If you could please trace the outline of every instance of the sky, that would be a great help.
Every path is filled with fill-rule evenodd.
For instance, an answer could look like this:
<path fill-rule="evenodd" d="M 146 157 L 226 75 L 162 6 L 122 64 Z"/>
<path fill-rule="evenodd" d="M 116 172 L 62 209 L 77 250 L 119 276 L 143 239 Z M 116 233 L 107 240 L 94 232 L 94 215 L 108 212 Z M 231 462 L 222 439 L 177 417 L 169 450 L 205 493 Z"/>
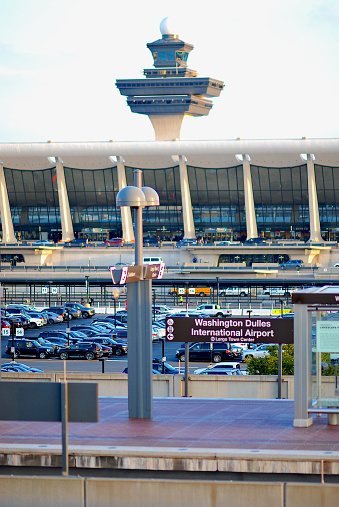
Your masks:
<path fill-rule="evenodd" d="M 82 0 L 0 0 L 0 143 L 18 142 L 137 141 L 154 141 L 154 132 L 149 117 L 131 112 L 115 85 L 116 79 L 143 78 L 143 68 L 152 68 L 153 60 L 145 44 L 161 38 L 159 27 L 161 20 L 167 16 L 181 39 L 195 46 L 188 59 L 188 67 L 197 71 L 199 76 L 214 78 L 225 82 L 225 87 L 219 98 L 213 98 L 214 107 L 206 118 L 184 118 L 181 134 L 181 140 L 260 139 L 339 138 L 339 0 L 215 0 L 209 5 L 204 2 L 193 4 L 187 0 L 164 2 L 150 0 L 138 1 L 97 0 L 93 3 Z"/>

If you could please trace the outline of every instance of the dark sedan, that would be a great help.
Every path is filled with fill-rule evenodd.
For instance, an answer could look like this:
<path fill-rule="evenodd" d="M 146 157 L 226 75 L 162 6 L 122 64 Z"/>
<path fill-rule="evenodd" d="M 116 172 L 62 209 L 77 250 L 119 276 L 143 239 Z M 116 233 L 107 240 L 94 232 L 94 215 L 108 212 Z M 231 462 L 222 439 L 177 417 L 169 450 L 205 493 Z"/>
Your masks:
<path fill-rule="evenodd" d="M 128 346 L 120 343 L 119 343 L 112 339 L 108 337 L 104 337 L 96 336 L 92 338 L 87 338 L 88 341 L 92 341 L 99 344 L 102 347 L 108 347 L 110 351 L 110 355 L 111 354 L 118 356 L 119 356 L 127 354 Z"/>
<path fill-rule="evenodd" d="M 68 347 L 63 348 L 59 349 L 59 359 L 66 360 L 70 358 L 80 358 L 88 360 L 98 359 L 98 358 L 104 356 L 101 347 L 96 343 L 82 342 L 78 342 L 77 344 L 72 344 Z"/>
<path fill-rule="evenodd" d="M 239 360 L 239 353 L 232 350 L 229 343 L 213 343 L 211 349 L 211 344 L 208 342 L 201 342 L 192 344 L 189 348 L 189 361 L 209 361 L 211 360 L 216 363 L 223 361 L 230 361 Z M 176 351 L 176 357 L 181 361 L 185 361 L 185 350 L 184 346 L 180 346 L 182 347 Z"/>

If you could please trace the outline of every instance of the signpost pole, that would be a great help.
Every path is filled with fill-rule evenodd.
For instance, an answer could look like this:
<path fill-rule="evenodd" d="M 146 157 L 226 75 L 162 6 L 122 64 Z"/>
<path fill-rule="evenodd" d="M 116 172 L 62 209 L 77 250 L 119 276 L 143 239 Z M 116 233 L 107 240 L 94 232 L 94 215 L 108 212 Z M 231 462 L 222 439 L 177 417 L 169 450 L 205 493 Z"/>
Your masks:
<path fill-rule="evenodd" d="M 280 342 L 278 345 L 278 399 L 282 399 L 282 345 Z M 281 313 L 280 318 L 283 318 L 283 307 L 284 301 L 280 299 L 280 307 Z"/>
<path fill-rule="evenodd" d="M 189 342 L 186 342 L 185 345 L 185 395 L 183 396 L 188 397 L 188 382 L 189 364 Z"/>
<path fill-rule="evenodd" d="M 68 449 L 68 385 L 66 380 L 60 384 L 61 390 L 61 411 L 62 433 L 62 476 L 69 476 Z"/>
<path fill-rule="evenodd" d="M 11 323 L 12 325 L 12 348 L 11 346 L 12 357 L 13 363 L 15 360 L 15 350 L 14 337 L 16 326 L 16 319 L 13 319 Z"/>

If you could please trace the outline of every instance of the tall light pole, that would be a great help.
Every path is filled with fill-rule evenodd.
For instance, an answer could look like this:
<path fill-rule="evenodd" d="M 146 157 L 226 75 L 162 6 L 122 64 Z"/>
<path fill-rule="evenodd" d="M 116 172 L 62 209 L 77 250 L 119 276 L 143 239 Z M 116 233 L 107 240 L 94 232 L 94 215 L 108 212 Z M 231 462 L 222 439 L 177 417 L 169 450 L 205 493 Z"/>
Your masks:
<path fill-rule="evenodd" d="M 128 357 L 128 405 L 130 418 L 151 418 L 153 408 L 152 375 L 152 281 L 144 278 L 142 268 L 139 280 L 127 283 L 128 335 L 129 352 Z M 146 206 L 152 206 L 159 205 L 159 197 L 155 190 L 149 187 L 142 187 L 142 171 L 137 168 L 134 172 L 134 186 L 127 186 L 120 190 L 116 199 L 117 207 L 129 206 L 134 210 L 135 236 L 135 266 L 143 266 L 143 236 L 142 209 Z"/>
<path fill-rule="evenodd" d="M 87 274 L 85 277 L 86 279 L 85 284 L 86 292 L 86 296 L 87 304 L 89 304 L 89 277 Z"/>

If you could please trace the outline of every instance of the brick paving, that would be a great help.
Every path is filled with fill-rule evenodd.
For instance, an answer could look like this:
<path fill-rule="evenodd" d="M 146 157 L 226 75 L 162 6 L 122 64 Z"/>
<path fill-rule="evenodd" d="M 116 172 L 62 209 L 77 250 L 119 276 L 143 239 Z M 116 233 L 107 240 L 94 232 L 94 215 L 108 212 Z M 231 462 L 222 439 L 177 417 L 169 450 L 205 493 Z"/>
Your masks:
<path fill-rule="evenodd" d="M 318 417 L 313 414 L 313 425 L 308 428 L 293 428 L 294 409 L 292 400 L 259 400 L 171 398 L 155 398 L 153 404 L 153 416 L 151 420 L 139 419 L 128 419 L 128 398 L 99 398 L 99 423 L 69 423 L 69 446 L 105 446 L 162 448 L 209 449 L 237 449 L 265 451 L 294 451 L 299 452 L 306 451 L 339 452 L 339 426 L 327 426 L 327 416 Z M 61 445 L 61 423 L 0 421 L 0 446 L 8 444 L 41 446 L 46 445 Z"/>

